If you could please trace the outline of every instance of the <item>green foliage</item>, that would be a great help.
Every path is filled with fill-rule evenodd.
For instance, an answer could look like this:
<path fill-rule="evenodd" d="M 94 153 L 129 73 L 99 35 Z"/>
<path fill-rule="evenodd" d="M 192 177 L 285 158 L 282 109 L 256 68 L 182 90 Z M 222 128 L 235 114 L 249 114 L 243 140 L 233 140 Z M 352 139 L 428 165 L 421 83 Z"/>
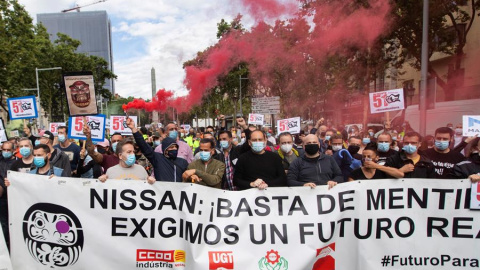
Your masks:
<path fill-rule="evenodd" d="M 51 42 L 47 30 L 41 24 L 33 25 L 32 19 L 17 0 L 5 0 L 0 2 L 0 46 L 1 50 L 0 57 L 0 104 L 5 109 L 3 97 L 14 97 L 30 95 L 34 93 L 21 90 L 27 88 L 36 88 L 35 68 L 42 68 L 61 67 L 62 70 L 39 71 L 39 77 L 41 105 L 54 121 L 59 120 L 63 121 L 64 115 L 68 115 L 65 93 L 62 83 L 61 72 L 84 71 L 93 71 L 96 93 L 111 100 L 111 93 L 103 87 L 105 79 L 116 78 L 116 75 L 111 72 L 105 59 L 80 53 L 76 53 L 76 49 L 81 45 L 80 41 L 73 39 L 66 35 L 59 33 L 55 42 Z"/>

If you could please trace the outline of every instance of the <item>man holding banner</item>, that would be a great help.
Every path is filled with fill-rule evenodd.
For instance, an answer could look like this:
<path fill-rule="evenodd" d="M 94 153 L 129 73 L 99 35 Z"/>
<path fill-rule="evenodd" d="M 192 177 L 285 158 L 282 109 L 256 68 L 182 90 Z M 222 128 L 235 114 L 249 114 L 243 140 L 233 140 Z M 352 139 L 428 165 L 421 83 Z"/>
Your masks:
<path fill-rule="evenodd" d="M 243 190 L 253 188 L 264 189 L 268 187 L 279 187 L 286 186 L 286 176 L 282 165 L 281 158 L 275 153 L 269 151 L 265 151 L 267 137 L 261 130 L 256 130 L 251 133 L 249 143 L 251 147 L 251 151 L 246 152 L 239 157 L 235 170 L 234 183 L 238 190 Z"/>

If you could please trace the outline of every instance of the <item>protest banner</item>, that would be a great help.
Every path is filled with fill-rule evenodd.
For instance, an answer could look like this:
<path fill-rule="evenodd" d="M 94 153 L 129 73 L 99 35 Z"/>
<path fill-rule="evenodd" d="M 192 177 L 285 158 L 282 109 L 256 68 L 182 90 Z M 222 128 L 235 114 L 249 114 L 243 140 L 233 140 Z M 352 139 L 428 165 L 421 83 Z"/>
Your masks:
<path fill-rule="evenodd" d="M 188 132 L 190 130 L 191 126 L 190 124 L 181 124 L 183 125 L 179 125 Z"/>
<path fill-rule="evenodd" d="M 480 135 L 480 115 L 463 115 L 463 136 L 469 136 L 467 137 L 478 135 Z"/>
<path fill-rule="evenodd" d="M 127 127 L 126 120 L 126 116 L 122 115 L 116 115 L 110 117 L 110 135 L 112 135 L 115 133 L 119 133 L 123 135 L 132 135 L 132 133 L 131 129 Z M 137 116 L 129 116 L 129 118 L 131 118 L 134 122 L 136 126 L 137 124 Z"/>
<path fill-rule="evenodd" d="M 262 114 L 249 114 L 248 120 L 248 124 L 257 125 L 263 125 L 264 123 L 264 115 Z"/>
<path fill-rule="evenodd" d="M 83 134 L 84 120 L 90 128 L 91 132 L 91 137 L 92 141 L 103 141 L 105 137 L 105 124 L 106 116 L 101 114 L 93 116 L 83 116 L 69 117 L 69 131 L 68 138 L 75 139 L 86 140 L 86 136 Z"/>
<path fill-rule="evenodd" d="M 73 72 L 65 73 L 63 77 L 69 111 L 70 116 L 77 116 L 94 115 L 98 114 L 98 110 L 96 102 L 96 97 L 94 83 L 93 73 L 88 71 L 83 71 L 81 72 Z"/>
<path fill-rule="evenodd" d="M 17 130 L 14 130 L 10 131 L 10 137 L 19 137 L 19 131 Z"/>
<path fill-rule="evenodd" d="M 477 183 L 472 183 L 471 192 L 471 202 L 470 207 L 472 209 L 480 209 L 480 186 L 479 182 L 475 182 Z"/>
<path fill-rule="evenodd" d="M 375 92 L 369 93 L 370 99 L 370 110 L 372 114 L 376 113 L 380 113 L 399 110 L 403 110 L 405 107 L 404 98 L 404 94 L 403 89 L 399 88 L 401 89 L 397 89 L 379 92 Z"/>
<path fill-rule="evenodd" d="M 36 100 L 35 96 L 24 96 L 26 97 L 7 98 L 8 109 L 9 115 L 11 120 L 21 119 L 38 118 L 38 113 L 36 104 Z"/>
<path fill-rule="evenodd" d="M 58 127 L 65 126 L 67 125 L 63 122 L 51 122 L 53 123 L 49 123 L 49 127 L 50 133 L 51 131 L 53 135 L 56 136 L 58 135 Z"/>
<path fill-rule="evenodd" d="M 300 133 L 301 127 L 301 121 L 300 117 L 296 117 L 294 118 L 293 118 L 277 120 L 277 134 L 283 133 L 284 132 L 288 132 L 292 134 L 296 134 Z"/>
<path fill-rule="evenodd" d="M 12 266 L 9 253 L 7 247 L 5 240 L 4 236 L 3 238 L 3 233 L 2 226 L 0 226 L 0 269 L 5 270 L 11 270 L 13 269 Z"/>
<path fill-rule="evenodd" d="M 122 180 L 107 180 L 105 184 L 92 179 L 65 178 L 31 175 L 9 172 L 9 196 L 12 263 L 15 270 L 60 268 L 77 269 L 218 269 L 343 269 L 353 270 L 390 269 L 470 269 L 479 267 L 480 211 L 468 210 L 470 180 L 409 179 L 356 181 L 338 185 L 328 191 L 327 186 L 287 188 L 252 189 L 240 192 L 220 190 L 190 183 L 175 183 L 157 182 L 151 186 L 144 181 Z"/>

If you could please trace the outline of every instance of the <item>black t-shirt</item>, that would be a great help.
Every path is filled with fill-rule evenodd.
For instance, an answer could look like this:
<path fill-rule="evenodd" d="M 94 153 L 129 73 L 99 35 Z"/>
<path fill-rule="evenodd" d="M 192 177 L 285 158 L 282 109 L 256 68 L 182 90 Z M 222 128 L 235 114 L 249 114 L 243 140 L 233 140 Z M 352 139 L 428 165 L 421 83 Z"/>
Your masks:
<path fill-rule="evenodd" d="M 392 149 L 388 149 L 390 150 L 386 152 L 382 152 L 378 151 L 378 159 L 377 163 L 381 165 L 385 165 L 386 161 L 388 157 L 392 156 L 398 152 Z"/>
<path fill-rule="evenodd" d="M 425 151 L 426 156 L 430 159 L 434 166 L 434 177 L 444 179 L 452 178 L 453 167 L 457 164 L 465 160 L 465 157 L 461 153 L 450 151 L 447 153 L 439 153 L 432 148 Z"/>
<path fill-rule="evenodd" d="M 377 169 L 376 169 L 374 174 L 372 178 L 367 178 L 364 173 L 362 169 L 363 168 L 359 168 L 357 169 L 356 169 L 351 172 L 349 177 L 353 179 L 354 180 L 362 180 L 379 179 L 383 179 L 392 178 L 383 172 Z"/>
<path fill-rule="evenodd" d="M 25 164 L 23 161 L 23 159 L 17 159 L 12 165 L 10 169 L 10 170 L 25 173 L 29 173 L 33 164 L 33 159 L 31 164 Z"/>

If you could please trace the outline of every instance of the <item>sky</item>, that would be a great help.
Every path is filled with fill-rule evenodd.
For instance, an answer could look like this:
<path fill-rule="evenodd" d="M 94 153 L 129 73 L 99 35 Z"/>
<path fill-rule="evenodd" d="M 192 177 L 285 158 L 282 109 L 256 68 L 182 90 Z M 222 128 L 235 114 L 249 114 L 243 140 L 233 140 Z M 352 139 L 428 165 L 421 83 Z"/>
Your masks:
<path fill-rule="evenodd" d="M 127 0 L 108 0 L 80 9 L 84 11 L 106 10 L 110 18 L 112 25 L 114 68 L 114 72 L 118 77 L 115 83 L 115 91 L 121 96 L 126 97 L 130 96 L 147 99 L 151 99 L 151 81 L 150 76 L 152 66 L 156 71 L 156 81 L 157 89 L 173 90 L 179 97 L 188 93 L 183 85 L 185 73 L 182 67 L 183 62 L 194 58 L 197 53 L 216 43 L 217 23 L 224 19 L 229 22 L 239 13 L 244 13 L 238 1 L 232 0 L 210 0 L 206 1 L 194 0 L 143 0 L 139 1 Z M 95 0 L 81 0 L 77 1 L 65 0 L 18 0 L 32 17 L 36 24 L 36 14 L 41 13 L 53 13 L 73 7 L 77 4 L 80 6 L 96 2 Z M 247 27 L 252 20 L 247 15 L 242 21 Z"/>

